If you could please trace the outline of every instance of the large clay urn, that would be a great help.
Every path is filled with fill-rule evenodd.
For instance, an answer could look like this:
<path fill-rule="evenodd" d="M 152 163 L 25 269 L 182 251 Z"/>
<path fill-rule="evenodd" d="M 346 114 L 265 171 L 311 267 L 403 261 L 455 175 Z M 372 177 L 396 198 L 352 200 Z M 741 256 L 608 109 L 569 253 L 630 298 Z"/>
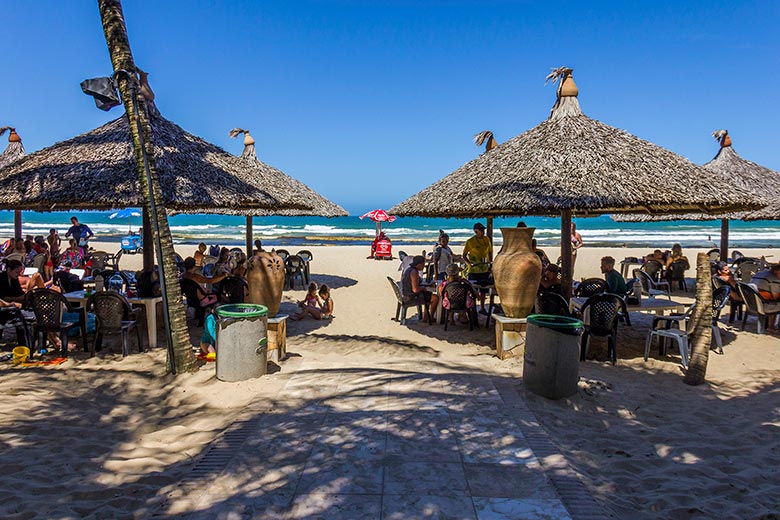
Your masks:
<path fill-rule="evenodd" d="M 503 245 L 493 263 L 493 275 L 496 289 L 501 301 L 501 305 L 506 316 L 514 318 L 523 318 L 529 315 L 533 309 L 541 278 L 542 270 L 541 260 L 534 252 L 532 246 L 532 239 L 535 228 L 501 228 L 503 239 Z"/>
<path fill-rule="evenodd" d="M 285 267 L 282 258 L 274 252 L 261 252 L 249 258 L 246 276 L 249 289 L 249 303 L 265 305 L 268 309 L 268 317 L 276 317 L 281 301 L 285 278 Z"/>

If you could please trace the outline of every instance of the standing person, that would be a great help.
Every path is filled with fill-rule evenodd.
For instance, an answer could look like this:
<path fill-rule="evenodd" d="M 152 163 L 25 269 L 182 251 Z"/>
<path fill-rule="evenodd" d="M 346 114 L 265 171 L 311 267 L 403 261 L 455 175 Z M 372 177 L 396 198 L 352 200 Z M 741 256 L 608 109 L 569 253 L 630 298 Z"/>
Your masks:
<path fill-rule="evenodd" d="M 52 228 L 49 230 L 49 234 L 46 239 L 49 245 L 49 251 L 51 259 L 55 266 L 58 265 L 60 253 L 61 243 L 61 239 L 56 229 Z"/>
<path fill-rule="evenodd" d="M 626 294 L 627 288 L 625 280 L 619 272 L 614 269 L 615 259 L 610 256 L 601 257 L 601 262 L 600 267 L 601 271 L 605 276 L 607 287 L 607 293 L 616 294 L 621 296 Z"/>
<path fill-rule="evenodd" d="M 467 240 L 464 246 L 463 255 L 463 259 L 467 266 L 467 279 L 474 284 L 478 286 L 492 285 L 490 269 L 490 262 L 492 262 L 492 244 L 490 238 L 485 235 L 485 227 L 482 223 L 476 222 L 473 227 L 475 235 Z M 480 312 L 485 313 L 485 293 L 480 290 L 479 295 L 481 310 Z"/>
<path fill-rule="evenodd" d="M 572 270 L 576 262 L 577 254 L 578 249 L 583 246 L 583 240 L 581 235 L 576 229 L 576 225 L 573 221 L 571 224 L 571 232 L 572 254 Z"/>
<path fill-rule="evenodd" d="M 253 250 L 253 254 L 258 254 L 263 252 L 264 250 L 263 249 L 262 242 L 260 239 L 256 239 L 254 242 L 255 249 Z"/>
<path fill-rule="evenodd" d="M 433 261 L 435 280 L 444 280 L 446 276 L 447 267 L 454 263 L 454 254 L 448 244 L 449 242 L 449 235 L 440 230 L 439 241 L 433 253 Z"/>
<path fill-rule="evenodd" d="M 404 302 L 422 305 L 424 305 L 427 319 L 430 322 L 438 303 L 438 295 L 432 293 L 426 288 L 422 286 L 422 282 L 420 276 L 420 271 L 424 269 L 425 263 L 425 257 L 418 255 L 413 257 L 411 265 L 403 272 L 401 280 L 401 291 Z"/>
<path fill-rule="evenodd" d="M 86 249 L 87 248 L 89 239 L 95 235 L 90 228 L 85 224 L 80 224 L 77 217 L 74 216 L 70 218 L 72 225 L 65 234 L 66 238 L 72 236 L 76 241 L 78 245 Z"/>

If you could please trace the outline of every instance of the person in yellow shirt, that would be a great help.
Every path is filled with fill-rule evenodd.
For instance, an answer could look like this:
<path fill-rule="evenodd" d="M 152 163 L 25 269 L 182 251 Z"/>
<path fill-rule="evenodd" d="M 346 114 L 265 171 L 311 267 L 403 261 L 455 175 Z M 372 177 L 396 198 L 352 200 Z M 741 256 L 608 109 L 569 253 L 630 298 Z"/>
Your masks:
<path fill-rule="evenodd" d="M 491 239 L 485 235 L 485 226 L 481 223 L 477 222 L 473 227 L 475 235 L 467 240 L 464 246 L 463 255 L 463 259 L 467 266 L 467 279 L 479 288 L 479 286 L 491 285 L 493 283 L 490 271 L 493 253 Z M 485 292 L 479 290 L 479 296 L 481 309 L 484 313 Z"/>

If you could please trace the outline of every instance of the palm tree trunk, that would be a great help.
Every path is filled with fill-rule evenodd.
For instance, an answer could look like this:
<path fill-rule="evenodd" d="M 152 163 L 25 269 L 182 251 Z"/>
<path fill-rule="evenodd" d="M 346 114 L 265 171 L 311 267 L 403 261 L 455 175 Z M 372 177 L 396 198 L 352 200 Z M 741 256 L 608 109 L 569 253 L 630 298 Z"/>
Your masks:
<path fill-rule="evenodd" d="M 136 89 L 135 97 L 126 76 L 118 75 L 118 84 L 121 97 L 125 107 L 134 148 L 139 182 L 144 198 L 144 211 L 150 212 L 154 241 L 160 245 L 160 254 L 165 287 L 165 294 L 168 305 L 164 305 L 169 345 L 169 367 L 176 373 L 193 370 L 197 365 L 192 351 L 184 306 L 180 305 L 177 297 L 181 292 L 178 282 L 178 270 L 175 264 L 173 244 L 154 159 L 151 128 L 145 100 Z M 103 27 L 114 71 L 126 70 L 135 76 L 136 70 L 129 44 L 120 0 L 98 0 Z M 148 182 L 145 161 L 148 167 Z M 152 244 L 144 244 L 145 249 Z M 137 102 L 137 118 L 135 112 Z"/>
<path fill-rule="evenodd" d="M 693 329 L 690 338 L 691 359 L 683 381 L 687 384 L 695 385 L 704 384 L 712 335 L 712 292 L 711 271 L 709 257 L 704 253 L 698 253 L 697 258 L 697 271 L 695 309 L 692 317 L 693 323 Z"/>

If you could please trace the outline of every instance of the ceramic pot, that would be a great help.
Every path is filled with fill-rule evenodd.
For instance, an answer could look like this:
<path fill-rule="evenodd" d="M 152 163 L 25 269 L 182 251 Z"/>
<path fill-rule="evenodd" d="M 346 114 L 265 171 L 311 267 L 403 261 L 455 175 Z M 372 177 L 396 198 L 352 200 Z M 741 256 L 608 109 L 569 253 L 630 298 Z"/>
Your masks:
<path fill-rule="evenodd" d="M 285 279 L 285 267 L 282 258 L 274 252 L 262 252 L 253 256 L 249 260 L 246 275 L 249 291 L 249 303 L 265 305 L 268 309 L 268 317 L 276 317 L 281 302 Z"/>
<path fill-rule="evenodd" d="M 535 228 L 501 228 L 503 239 L 503 245 L 493 263 L 493 275 L 496 289 L 501 301 L 501 305 L 506 316 L 514 318 L 523 318 L 529 315 L 533 310 L 542 274 L 542 266 L 540 258 L 534 253 L 531 243 Z"/>
<path fill-rule="evenodd" d="M 578 97 L 578 89 L 571 75 L 567 74 L 562 81 L 560 89 L 560 97 Z"/>

